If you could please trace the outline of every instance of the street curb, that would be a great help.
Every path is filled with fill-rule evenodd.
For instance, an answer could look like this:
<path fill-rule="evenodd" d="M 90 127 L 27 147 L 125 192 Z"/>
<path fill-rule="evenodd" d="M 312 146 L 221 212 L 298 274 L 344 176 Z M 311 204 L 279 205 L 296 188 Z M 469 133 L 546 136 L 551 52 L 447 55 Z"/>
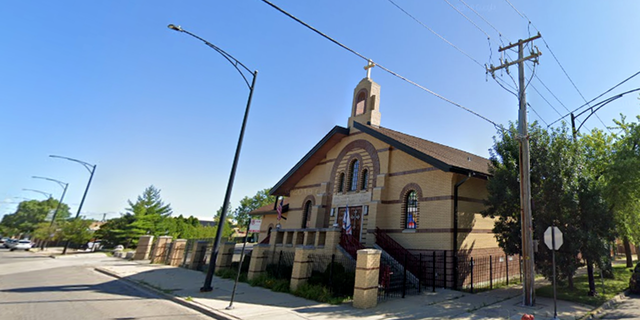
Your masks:
<path fill-rule="evenodd" d="M 231 315 L 225 314 L 194 301 L 187 301 L 174 295 L 168 294 L 148 285 L 121 276 L 114 272 L 99 267 L 95 267 L 94 270 L 101 273 L 118 279 L 135 286 L 142 287 L 147 290 L 151 291 L 164 299 L 168 300 L 201 313 L 210 317 L 221 320 L 239 320 L 241 319 Z"/>
<path fill-rule="evenodd" d="M 601 306 L 594 309 L 586 313 L 585 315 L 578 319 L 579 320 L 593 319 L 594 317 L 595 316 L 601 313 L 606 310 L 611 309 L 616 303 L 618 301 L 622 298 L 621 297 L 625 296 L 630 293 L 628 289 L 623 292 L 615 296 L 601 305 Z"/>

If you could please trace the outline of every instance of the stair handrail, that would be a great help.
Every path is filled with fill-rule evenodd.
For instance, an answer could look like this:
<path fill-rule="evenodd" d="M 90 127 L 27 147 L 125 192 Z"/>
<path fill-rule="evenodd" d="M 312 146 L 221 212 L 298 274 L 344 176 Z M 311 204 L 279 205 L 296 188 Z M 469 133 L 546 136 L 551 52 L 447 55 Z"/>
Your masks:
<path fill-rule="evenodd" d="M 344 249 L 355 259 L 357 258 L 357 251 L 365 248 L 358 240 L 355 236 L 346 234 L 347 233 L 343 230 L 342 230 L 340 238 L 340 246 Z"/>
<path fill-rule="evenodd" d="M 376 242 L 378 245 L 415 276 L 418 277 L 420 273 L 419 267 L 420 263 L 419 259 L 413 254 L 405 248 L 403 247 L 386 233 L 378 227 L 376 227 L 374 234 L 376 238 Z M 403 265 L 406 257 L 406 263 L 408 265 Z"/>

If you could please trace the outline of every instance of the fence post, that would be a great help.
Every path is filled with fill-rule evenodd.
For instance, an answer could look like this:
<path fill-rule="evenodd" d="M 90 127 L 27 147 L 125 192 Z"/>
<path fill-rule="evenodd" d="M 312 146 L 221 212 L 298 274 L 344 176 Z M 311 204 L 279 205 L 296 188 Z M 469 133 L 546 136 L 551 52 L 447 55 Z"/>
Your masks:
<path fill-rule="evenodd" d="M 281 278 L 281 276 L 280 272 L 282 259 L 283 255 L 283 251 L 281 249 L 279 256 L 276 271 L 276 276 L 277 278 Z"/>
<path fill-rule="evenodd" d="M 329 283 L 329 287 L 330 293 L 333 293 L 333 273 L 335 258 L 335 254 L 332 254 L 331 258 Z"/>
<path fill-rule="evenodd" d="M 435 249 L 432 253 L 432 259 L 433 257 L 432 264 L 432 271 L 433 281 L 432 292 L 435 292 L 436 284 L 436 279 L 437 275 L 436 268 L 436 253 Z"/>
<path fill-rule="evenodd" d="M 405 298 L 406 290 L 407 272 L 407 255 L 405 252 L 404 259 L 404 270 L 403 277 L 402 294 L 402 298 Z"/>
<path fill-rule="evenodd" d="M 444 272 L 443 279 L 443 288 L 446 289 L 447 285 L 447 257 L 447 251 L 445 250 L 443 250 L 443 274 Z"/>
<path fill-rule="evenodd" d="M 509 262 L 508 257 L 505 253 L 506 272 L 506 281 L 507 287 L 509 284 Z"/>
<path fill-rule="evenodd" d="M 290 290 L 294 291 L 301 285 L 307 282 L 312 272 L 312 263 L 310 255 L 315 249 L 311 246 L 304 246 L 295 248 L 295 253 L 290 282 Z"/>
<path fill-rule="evenodd" d="M 474 261 L 472 256 L 470 259 L 470 273 L 471 285 L 470 290 L 471 288 L 471 293 L 473 293 L 474 285 Z"/>
<path fill-rule="evenodd" d="M 456 290 L 458 289 L 459 266 L 458 256 L 457 251 L 456 253 L 454 250 L 453 255 L 453 289 Z"/>
<path fill-rule="evenodd" d="M 269 244 L 259 244 L 254 246 L 252 252 L 252 256 L 249 265 L 248 276 L 247 274 L 248 279 L 252 279 L 258 276 L 264 272 L 266 268 L 267 263 L 268 263 L 266 254 L 269 250 Z"/>
<path fill-rule="evenodd" d="M 145 260 L 149 259 L 149 257 L 154 237 L 153 236 L 145 235 L 146 236 L 141 236 L 139 239 L 137 248 L 134 255 L 133 260 Z"/>
<path fill-rule="evenodd" d="M 373 249 L 365 249 L 357 251 L 356 271 L 354 292 L 353 295 L 353 307 L 362 309 L 375 307 L 377 304 L 381 251 Z"/>
<path fill-rule="evenodd" d="M 490 290 L 494 289 L 493 288 L 492 283 L 493 283 L 492 279 L 493 275 L 493 268 L 492 257 L 490 254 L 490 261 L 489 259 L 490 264 L 490 268 L 489 272 L 490 274 Z"/>
<path fill-rule="evenodd" d="M 422 262 L 422 253 L 420 253 L 419 256 L 419 266 L 418 283 L 418 290 L 419 294 L 421 292 L 422 280 L 423 267 Z"/>
<path fill-rule="evenodd" d="M 519 255 L 519 273 L 520 281 L 522 284 L 522 257 L 523 256 Z"/>

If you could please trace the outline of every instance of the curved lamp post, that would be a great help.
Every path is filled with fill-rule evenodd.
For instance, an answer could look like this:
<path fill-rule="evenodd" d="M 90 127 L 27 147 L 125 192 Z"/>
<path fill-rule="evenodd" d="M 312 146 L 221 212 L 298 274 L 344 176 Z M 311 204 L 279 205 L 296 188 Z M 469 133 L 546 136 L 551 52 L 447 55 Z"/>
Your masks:
<path fill-rule="evenodd" d="M 61 196 L 58 204 L 53 214 L 50 225 L 50 229 L 52 227 L 62 204 L 69 184 L 55 179 L 44 177 L 36 176 L 32 176 L 32 178 L 37 179 L 41 179 L 54 182 L 58 184 L 62 189 L 63 187 L 63 192 Z M 46 241 L 42 241 L 40 248 L 42 250 L 44 250 L 45 246 L 45 242 L 49 241 L 48 240 Z"/>
<path fill-rule="evenodd" d="M 204 284 L 200 291 L 203 292 L 208 292 L 213 290 L 211 285 L 215 268 L 215 262 L 217 258 L 218 252 L 227 211 L 233 186 L 238 161 L 240 153 L 247 120 L 258 71 L 252 71 L 239 61 L 225 51 L 203 39 L 192 33 L 183 29 L 179 26 L 169 24 L 167 28 L 180 32 L 185 33 L 205 43 L 205 44 L 219 53 L 228 61 L 229 61 L 240 74 L 247 85 L 250 91 L 246 107 L 239 137 L 231 171 L 226 191 L 221 214 L 219 220 L 208 269 Z M 250 85 L 245 73 L 249 74 L 253 77 Z"/>
<path fill-rule="evenodd" d="M 94 175 L 97 165 L 93 165 L 83 161 L 71 158 L 60 156 L 55 155 L 51 155 L 48 157 L 64 159 L 71 161 L 76 162 L 84 166 L 90 173 L 90 177 L 89 179 L 77 212 L 75 219 L 79 217 L 84 202 Z M 66 254 L 68 247 L 70 243 L 70 240 L 67 240 L 64 247 L 62 254 Z"/>
<path fill-rule="evenodd" d="M 29 191 L 39 193 L 43 195 L 48 198 L 52 198 L 52 194 L 50 193 L 45 192 L 43 191 L 32 189 L 24 189 L 24 188 L 21 190 L 25 191 Z"/>

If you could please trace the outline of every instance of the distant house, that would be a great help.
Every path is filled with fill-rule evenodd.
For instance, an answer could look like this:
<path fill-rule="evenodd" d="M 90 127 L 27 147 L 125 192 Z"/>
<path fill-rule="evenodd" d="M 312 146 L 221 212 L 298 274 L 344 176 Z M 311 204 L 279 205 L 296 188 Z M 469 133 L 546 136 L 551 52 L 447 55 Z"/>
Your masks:
<path fill-rule="evenodd" d="M 100 229 L 102 225 L 103 225 L 107 222 L 103 221 L 93 221 L 89 226 L 89 230 L 94 231 L 96 231 Z"/>

